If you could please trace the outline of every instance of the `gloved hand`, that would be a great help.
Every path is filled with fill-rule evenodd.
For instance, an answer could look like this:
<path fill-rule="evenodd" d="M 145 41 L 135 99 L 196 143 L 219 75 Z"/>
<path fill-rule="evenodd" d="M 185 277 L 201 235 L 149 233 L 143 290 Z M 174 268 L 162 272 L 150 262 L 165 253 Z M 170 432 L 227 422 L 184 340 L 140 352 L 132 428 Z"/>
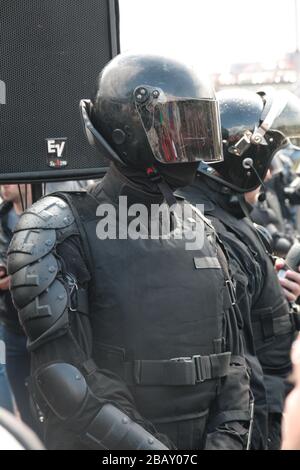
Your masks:
<path fill-rule="evenodd" d="M 290 302 L 295 302 L 300 295 L 300 272 L 293 271 L 291 270 L 287 270 L 284 277 L 279 277 L 279 281 L 283 289 L 286 299 Z M 279 271 L 285 268 L 285 261 L 282 259 L 277 259 L 275 265 L 276 270 Z M 300 268 L 297 269 L 300 271 Z"/>

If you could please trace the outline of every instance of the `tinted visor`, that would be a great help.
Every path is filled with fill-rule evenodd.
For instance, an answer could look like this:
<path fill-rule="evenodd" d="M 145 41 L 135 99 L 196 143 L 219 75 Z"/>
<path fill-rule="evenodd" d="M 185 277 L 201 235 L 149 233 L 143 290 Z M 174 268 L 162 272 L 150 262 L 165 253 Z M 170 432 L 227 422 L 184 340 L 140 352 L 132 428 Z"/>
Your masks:
<path fill-rule="evenodd" d="M 189 99 L 167 99 L 161 90 L 159 98 L 142 105 L 137 104 L 137 109 L 149 142 L 153 154 L 158 161 L 162 163 L 168 164 L 203 161 L 211 163 L 223 160 L 222 153 L 222 145 L 219 112 L 218 104 L 216 100 L 210 99 L 203 99 L 199 100 Z"/>

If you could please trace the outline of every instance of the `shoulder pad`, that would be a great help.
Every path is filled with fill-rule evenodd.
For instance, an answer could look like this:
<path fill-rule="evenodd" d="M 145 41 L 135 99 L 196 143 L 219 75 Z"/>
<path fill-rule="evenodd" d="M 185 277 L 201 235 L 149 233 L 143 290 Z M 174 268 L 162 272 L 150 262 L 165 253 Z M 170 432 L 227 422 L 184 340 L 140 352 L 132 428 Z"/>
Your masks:
<path fill-rule="evenodd" d="M 56 259 L 51 253 L 45 257 L 30 265 L 28 265 L 21 269 L 11 276 L 11 289 L 15 305 L 17 309 L 21 309 L 37 297 L 49 287 L 56 278 L 58 271 L 58 264 Z"/>
<path fill-rule="evenodd" d="M 75 221 L 74 216 L 69 206 L 65 201 L 58 197 L 50 196 L 46 196 L 38 201 L 23 214 L 15 230 L 15 232 L 28 229 L 61 229 L 70 225 Z"/>
<path fill-rule="evenodd" d="M 16 233 L 14 235 L 8 250 L 8 271 L 11 275 L 26 266 L 44 257 L 54 249 L 56 242 L 56 230 L 24 230 Z"/>
<path fill-rule="evenodd" d="M 53 335 L 59 331 L 62 331 L 68 327 L 68 316 L 67 309 L 68 295 L 63 285 L 57 280 L 55 280 L 48 289 L 19 311 L 19 316 L 20 322 L 29 340 L 29 347 L 31 351 L 50 338 Z"/>

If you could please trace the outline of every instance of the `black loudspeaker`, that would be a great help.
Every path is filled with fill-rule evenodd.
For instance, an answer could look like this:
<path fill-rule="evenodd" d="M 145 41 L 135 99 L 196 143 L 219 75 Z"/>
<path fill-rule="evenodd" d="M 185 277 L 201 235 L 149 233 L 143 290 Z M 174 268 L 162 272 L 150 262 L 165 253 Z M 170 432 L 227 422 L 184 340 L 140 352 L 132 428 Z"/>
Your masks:
<path fill-rule="evenodd" d="M 0 0 L 0 182 L 21 182 L 48 181 L 100 177 L 108 163 L 87 143 L 82 129 L 79 111 L 79 100 L 91 96 L 95 85 L 98 73 L 109 60 L 119 52 L 119 6 L 117 0 Z"/>

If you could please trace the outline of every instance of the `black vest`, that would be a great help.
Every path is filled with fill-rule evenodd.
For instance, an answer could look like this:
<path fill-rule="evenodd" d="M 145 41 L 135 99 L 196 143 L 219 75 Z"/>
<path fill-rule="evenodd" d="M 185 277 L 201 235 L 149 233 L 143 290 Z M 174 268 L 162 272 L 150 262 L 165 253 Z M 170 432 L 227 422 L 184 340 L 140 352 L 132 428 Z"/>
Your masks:
<path fill-rule="evenodd" d="M 151 419 L 162 431 L 164 423 L 194 419 L 201 420 L 201 434 L 203 434 L 208 413 L 216 396 L 225 361 L 228 367 L 230 354 L 220 354 L 227 350 L 224 338 L 225 322 L 225 310 L 231 308 L 224 270 L 224 259 L 220 259 L 213 229 L 201 216 L 195 214 L 206 235 L 202 249 L 186 251 L 186 239 L 130 239 L 100 240 L 97 236 L 97 225 L 101 219 L 96 214 L 98 206 L 109 203 L 115 206 L 118 220 L 118 199 L 121 189 L 111 184 L 109 174 L 102 184 L 90 193 L 60 195 L 67 198 L 77 220 L 81 235 L 92 280 L 89 287 L 90 312 L 93 335 L 93 357 L 100 368 L 112 371 L 126 381 L 133 394 L 137 407 L 145 418 Z M 179 213 L 176 223 L 177 229 L 183 223 Z"/>

